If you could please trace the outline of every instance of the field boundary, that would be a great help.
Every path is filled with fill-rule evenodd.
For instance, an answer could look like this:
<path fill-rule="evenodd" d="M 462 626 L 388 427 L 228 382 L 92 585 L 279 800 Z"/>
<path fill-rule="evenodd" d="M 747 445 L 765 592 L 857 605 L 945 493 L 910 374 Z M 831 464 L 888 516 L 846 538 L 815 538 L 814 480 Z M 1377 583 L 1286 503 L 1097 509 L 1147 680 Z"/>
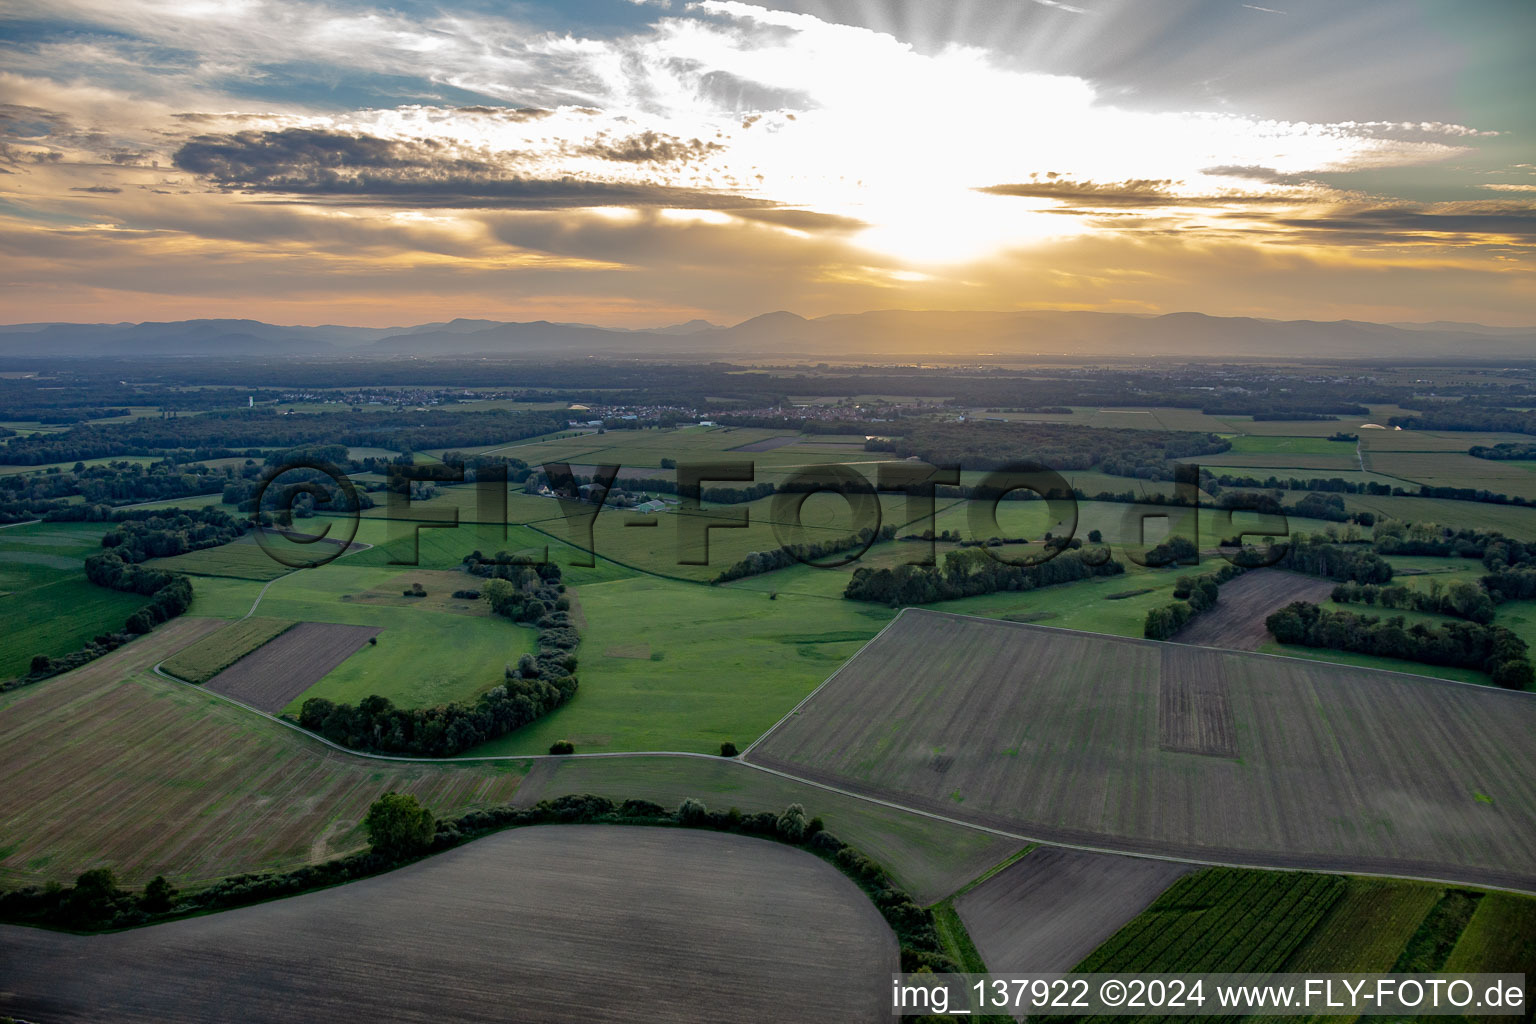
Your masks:
<path fill-rule="evenodd" d="M 821 790 L 938 821 L 967 828 L 1021 843 L 1206 866 L 1295 872 L 1308 871 L 1424 882 L 1447 885 L 1469 885 L 1475 888 L 1536 896 L 1536 883 L 1527 888 L 1425 874 L 1364 870 L 1343 864 L 1298 866 L 1266 862 L 1259 857 L 1243 862 L 1130 849 L 1032 835 L 954 817 L 862 793 L 744 759 L 745 754 L 732 758 L 692 751 L 615 751 L 561 755 L 535 754 L 460 756 L 448 758 L 430 758 L 360 752 L 334 743 L 293 723 L 221 694 L 206 691 L 218 698 L 297 732 L 312 741 L 353 757 L 375 760 L 437 764 L 509 761 L 545 762 L 572 759 L 620 759 L 650 757 L 681 757 L 736 764 Z M 195 686 L 172 675 L 156 664 L 151 668 L 156 675 L 182 685 Z M 710 797 L 710 793 L 699 793 L 701 798 Z"/>
<path fill-rule="evenodd" d="M 839 674 L 872 644 L 900 620 L 907 609 L 903 609 L 855 651 L 825 679 L 777 721 L 749 744 L 738 756 L 743 759 L 755 748 L 786 722 L 793 717 L 814 697 L 837 678 Z"/>
<path fill-rule="evenodd" d="M 1197 651 L 1216 652 L 1239 657 L 1271 659 L 1306 665 L 1325 665 L 1357 672 L 1365 672 L 1398 677 L 1415 682 L 1469 688 L 1479 691 L 1506 694 L 1519 698 L 1536 699 L 1536 690 L 1512 690 L 1489 683 L 1474 683 L 1406 672 L 1311 658 L 1303 658 L 1257 651 L 1249 651 L 1184 643 L 1176 640 L 1156 640 L 1032 623 L 950 611 L 943 611 L 916 606 L 905 606 L 891 622 L 896 622 L 908 611 L 990 623 L 1001 623 L 1017 628 L 1077 634 L 1129 644 L 1184 648 Z"/>

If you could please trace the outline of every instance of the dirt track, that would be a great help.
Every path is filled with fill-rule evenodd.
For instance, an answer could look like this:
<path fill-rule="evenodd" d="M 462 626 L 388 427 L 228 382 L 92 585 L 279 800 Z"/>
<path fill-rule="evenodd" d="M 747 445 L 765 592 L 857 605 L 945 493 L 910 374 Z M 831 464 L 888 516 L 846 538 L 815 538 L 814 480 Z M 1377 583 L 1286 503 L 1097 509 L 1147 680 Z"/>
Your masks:
<path fill-rule="evenodd" d="M 80 937 L 11 926 L 0 927 L 0 1013 L 49 1022 L 323 1021 L 328 1022 L 516 1022 L 885 1021 L 890 972 L 897 970 L 896 940 L 868 898 L 834 868 L 804 852 L 765 840 L 675 829 L 585 825 L 535 827 L 505 832 L 385 875 L 294 898 L 112 935 Z"/>

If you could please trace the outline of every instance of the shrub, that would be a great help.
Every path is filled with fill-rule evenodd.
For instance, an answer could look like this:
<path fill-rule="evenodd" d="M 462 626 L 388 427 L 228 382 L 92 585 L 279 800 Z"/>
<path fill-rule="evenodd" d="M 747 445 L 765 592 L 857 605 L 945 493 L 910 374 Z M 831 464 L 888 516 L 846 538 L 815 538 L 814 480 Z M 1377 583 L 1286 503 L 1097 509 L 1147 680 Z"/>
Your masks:
<path fill-rule="evenodd" d="M 554 755 L 568 755 L 574 753 L 575 749 L 573 743 L 567 740 L 560 740 L 551 744 L 549 748 L 549 754 Z"/>
<path fill-rule="evenodd" d="M 738 751 L 736 745 L 730 741 L 726 741 L 721 743 L 720 752 L 721 756 L 729 758 L 738 756 Z"/>

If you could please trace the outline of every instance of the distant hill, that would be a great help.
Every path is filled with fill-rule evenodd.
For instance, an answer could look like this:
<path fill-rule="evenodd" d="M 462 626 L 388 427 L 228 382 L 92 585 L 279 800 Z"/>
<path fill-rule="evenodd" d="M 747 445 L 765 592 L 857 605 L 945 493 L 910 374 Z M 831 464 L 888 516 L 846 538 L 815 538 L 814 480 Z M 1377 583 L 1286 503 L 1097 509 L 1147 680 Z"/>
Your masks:
<path fill-rule="evenodd" d="M 1381 324 L 1356 321 L 1285 321 L 1184 312 L 1158 316 L 1086 311 L 883 311 L 805 318 L 788 311 L 770 312 L 725 328 L 700 320 L 649 330 L 629 330 L 544 321 L 522 323 L 467 319 L 392 328 L 279 326 L 253 320 L 212 319 L 157 323 L 77 324 L 47 323 L 0 326 L 0 357 L 197 356 L 445 356 L 572 357 L 594 356 L 716 358 L 740 362 L 840 359 L 899 360 L 1003 360 L 1035 357 L 1243 359 L 1536 359 L 1536 328 L 1508 328 L 1459 323 Z"/>

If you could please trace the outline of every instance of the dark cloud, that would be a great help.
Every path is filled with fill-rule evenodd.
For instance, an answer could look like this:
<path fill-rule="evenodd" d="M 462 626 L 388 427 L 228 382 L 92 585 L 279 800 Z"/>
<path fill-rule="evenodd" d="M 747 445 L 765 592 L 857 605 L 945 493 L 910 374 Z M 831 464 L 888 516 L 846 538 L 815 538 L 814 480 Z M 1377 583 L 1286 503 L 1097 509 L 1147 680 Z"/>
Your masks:
<path fill-rule="evenodd" d="M 1348 210 L 1317 217 L 1275 218 L 1271 223 L 1290 228 L 1321 232 L 1364 241 L 1416 240 L 1446 242 L 1448 236 L 1511 236 L 1525 241 L 1536 242 L 1536 204 L 1516 203 L 1455 203 L 1428 208 L 1414 207 L 1384 207 Z"/>
<path fill-rule="evenodd" d="M 1139 179 L 1108 183 L 1082 182 L 1058 178 L 1054 173 L 1046 175 L 1049 180 L 987 186 L 976 190 L 987 194 L 1018 197 L 1055 199 L 1075 206 L 1099 207 L 1108 206 L 1164 206 L 1178 204 L 1181 200 L 1167 191 L 1175 182 L 1171 179 Z"/>
<path fill-rule="evenodd" d="M 739 211 L 736 215 L 741 218 L 768 223 L 810 233 L 845 233 L 869 227 L 866 222 L 853 218 L 802 209 L 776 208 L 759 209 Z"/>
<path fill-rule="evenodd" d="M 91 186 L 73 186 L 70 191 L 90 193 L 113 194 L 121 193 L 122 189 L 114 186 L 100 185 L 95 185 Z"/>
<path fill-rule="evenodd" d="M 148 150 L 137 150 L 120 147 L 107 150 L 102 154 L 103 158 L 114 164 L 122 166 L 137 165 L 151 163 L 155 154 Z"/>
<path fill-rule="evenodd" d="M 400 140 L 314 129 L 288 129 L 196 136 L 173 155 L 177 168 L 203 176 L 224 190 L 309 196 L 335 202 L 470 208 L 504 207 L 537 209 L 579 206 L 663 206 L 683 208 L 744 208 L 772 205 L 730 194 L 678 188 L 660 184 L 593 181 L 571 177 L 539 178 L 515 174 L 518 153 L 469 151 L 436 139 Z"/>
<path fill-rule="evenodd" d="M 646 132 L 617 139 L 601 136 L 573 150 L 576 155 L 593 157 L 616 162 L 666 164 L 688 162 L 724 148 L 720 143 L 702 142 L 696 138 L 685 141 L 678 137 L 652 131 Z"/>
<path fill-rule="evenodd" d="M 1192 207 L 1231 204 L 1297 203 L 1296 197 L 1241 194 L 1203 195 L 1177 195 L 1168 189 L 1182 183 L 1171 179 L 1139 179 L 1103 183 L 1056 178 L 1050 180 L 988 186 L 976 190 L 987 194 L 1057 200 L 1074 209 Z"/>
<path fill-rule="evenodd" d="M 17 140 L 42 138 L 70 133 L 73 127 L 64 115 L 41 108 L 14 104 L 0 104 L 0 136 Z"/>

